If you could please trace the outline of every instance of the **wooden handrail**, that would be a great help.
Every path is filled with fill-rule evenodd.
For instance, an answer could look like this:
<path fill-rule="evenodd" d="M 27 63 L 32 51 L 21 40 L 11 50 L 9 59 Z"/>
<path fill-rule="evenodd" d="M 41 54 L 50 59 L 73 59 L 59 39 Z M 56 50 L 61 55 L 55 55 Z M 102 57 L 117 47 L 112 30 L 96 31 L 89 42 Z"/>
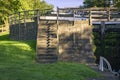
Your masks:
<path fill-rule="evenodd" d="M 5 25 L 4 23 L 4 25 L 0 25 L 0 32 L 2 32 L 7 31 Z"/>
<path fill-rule="evenodd" d="M 108 7 L 92 7 L 90 8 L 59 8 L 59 10 L 86 10 L 84 11 L 88 10 L 86 11 L 93 10 L 105 10 L 110 8 Z M 111 7 L 110 10 L 117 10 L 117 8 L 115 7 Z"/>
<path fill-rule="evenodd" d="M 70 11 L 68 10 L 73 10 L 73 13 L 71 14 L 79 14 L 78 12 L 81 11 L 83 12 L 80 12 L 80 15 L 85 16 L 83 17 L 89 19 L 89 24 L 92 25 L 92 23 L 95 19 L 96 22 L 97 20 L 104 21 L 111 21 L 111 19 L 113 20 L 114 18 L 114 20 L 120 19 L 120 16 L 117 16 L 117 19 L 116 18 L 116 16 L 115 15 L 119 15 L 119 13 L 117 9 L 117 8 L 112 7 L 114 8 L 107 8 L 109 7 L 103 8 L 105 7 L 99 8 L 94 7 L 92 8 L 86 8 L 82 9 L 78 8 L 58 8 L 59 12 L 59 17 L 61 16 L 60 14 L 62 11 L 65 12 L 64 10 Z M 26 19 L 34 19 L 34 17 L 40 17 L 37 15 L 41 15 L 42 17 L 42 15 L 46 16 L 47 15 L 43 13 L 47 13 L 43 11 L 50 11 L 51 13 L 51 10 L 47 9 L 45 10 L 31 10 L 18 12 L 14 14 L 9 16 L 9 19 L 10 25 L 13 24 L 19 24 L 19 26 L 21 22 L 23 22 L 25 27 L 26 25 L 26 21 L 27 21 Z M 56 16 L 57 18 L 57 15 L 53 15 Z M 30 17 L 31 15 L 31 18 Z"/>

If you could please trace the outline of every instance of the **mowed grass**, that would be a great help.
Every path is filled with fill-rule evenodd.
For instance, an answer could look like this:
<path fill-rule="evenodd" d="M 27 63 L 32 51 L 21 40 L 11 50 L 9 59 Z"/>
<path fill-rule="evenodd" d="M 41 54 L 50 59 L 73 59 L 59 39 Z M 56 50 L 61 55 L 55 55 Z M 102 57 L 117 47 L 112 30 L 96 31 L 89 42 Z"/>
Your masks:
<path fill-rule="evenodd" d="M 99 77 L 99 75 L 94 71 L 88 67 L 82 64 L 75 63 L 59 62 L 52 64 L 42 64 L 36 63 L 35 58 L 35 51 L 36 41 L 13 41 L 9 39 L 9 33 L 7 32 L 3 33 L 0 33 L 0 80 L 85 80 L 87 78 L 95 77 Z"/>

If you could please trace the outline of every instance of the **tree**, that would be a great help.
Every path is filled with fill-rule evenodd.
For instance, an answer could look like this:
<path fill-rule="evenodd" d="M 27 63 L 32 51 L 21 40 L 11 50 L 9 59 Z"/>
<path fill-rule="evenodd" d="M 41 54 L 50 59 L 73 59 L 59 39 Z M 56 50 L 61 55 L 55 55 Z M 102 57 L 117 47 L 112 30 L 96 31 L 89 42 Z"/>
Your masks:
<path fill-rule="evenodd" d="M 114 0 L 114 4 L 116 8 L 117 7 L 120 8 L 120 0 Z"/>
<path fill-rule="evenodd" d="M 7 24 L 8 22 L 8 18 L 9 14 L 12 14 L 20 11 L 27 10 L 32 10 L 35 9 L 33 10 L 38 9 L 47 9 L 45 8 L 50 9 L 54 8 L 53 7 L 53 6 L 48 4 L 44 1 L 36 0 L 0 0 L 0 24 Z"/>
<path fill-rule="evenodd" d="M 20 6 L 20 4 L 19 0 L 0 0 L 0 24 L 7 24 L 8 22 L 8 15 L 14 12 L 17 12 Z"/>
<path fill-rule="evenodd" d="M 48 4 L 44 1 L 35 0 L 34 4 L 33 9 L 38 9 L 42 10 L 47 9 L 53 9 L 53 5 Z"/>
<path fill-rule="evenodd" d="M 85 0 L 84 2 L 84 6 L 87 7 L 92 7 L 96 6 L 96 0 Z"/>
<path fill-rule="evenodd" d="M 84 0 L 84 6 L 87 7 L 109 7 L 110 5 L 111 0 Z"/>

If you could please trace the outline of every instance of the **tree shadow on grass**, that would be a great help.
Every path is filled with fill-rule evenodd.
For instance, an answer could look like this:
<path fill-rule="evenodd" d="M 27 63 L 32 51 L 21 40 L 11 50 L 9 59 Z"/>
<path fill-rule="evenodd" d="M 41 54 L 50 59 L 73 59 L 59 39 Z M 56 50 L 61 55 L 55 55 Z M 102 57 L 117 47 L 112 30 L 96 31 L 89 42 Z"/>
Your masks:
<path fill-rule="evenodd" d="M 26 41 L 21 41 L 24 43 L 28 44 L 31 48 L 32 50 L 36 51 L 36 40 L 30 40 Z"/>
<path fill-rule="evenodd" d="M 20 42 L 27 44 L 34 50 L 36 50 L 36 40 L 27 40 L 23 41 L 17 41 Z M 0 36 L 0 41 L 13 41 L 15 40 L 10 40 L 9 34 L 5 34 L 5 35 Z M 10 43 L 9 42 L 9 44 L 10 44 Z"/>

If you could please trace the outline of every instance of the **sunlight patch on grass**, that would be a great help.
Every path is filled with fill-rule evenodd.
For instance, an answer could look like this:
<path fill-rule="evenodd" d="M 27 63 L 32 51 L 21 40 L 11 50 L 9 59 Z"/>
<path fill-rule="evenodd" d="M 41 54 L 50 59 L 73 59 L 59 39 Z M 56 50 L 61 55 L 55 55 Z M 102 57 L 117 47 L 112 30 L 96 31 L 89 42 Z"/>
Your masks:
<path fill-rule="evenodd" d="M 20 48 L 24 50 L 31 50 L 31 47 L 27 44 L 21 42 L 11 41 L 7 42 L 9 41 L 0 41 L 0 44 L 3 45 L 7 45 L 14 46 Z"/>
<path fill-rule="evenodd" d="M 0 33 L 0 36 L 7 35 L 9 34 L 8 30 L 7 32 L 4 32 Z"/>

